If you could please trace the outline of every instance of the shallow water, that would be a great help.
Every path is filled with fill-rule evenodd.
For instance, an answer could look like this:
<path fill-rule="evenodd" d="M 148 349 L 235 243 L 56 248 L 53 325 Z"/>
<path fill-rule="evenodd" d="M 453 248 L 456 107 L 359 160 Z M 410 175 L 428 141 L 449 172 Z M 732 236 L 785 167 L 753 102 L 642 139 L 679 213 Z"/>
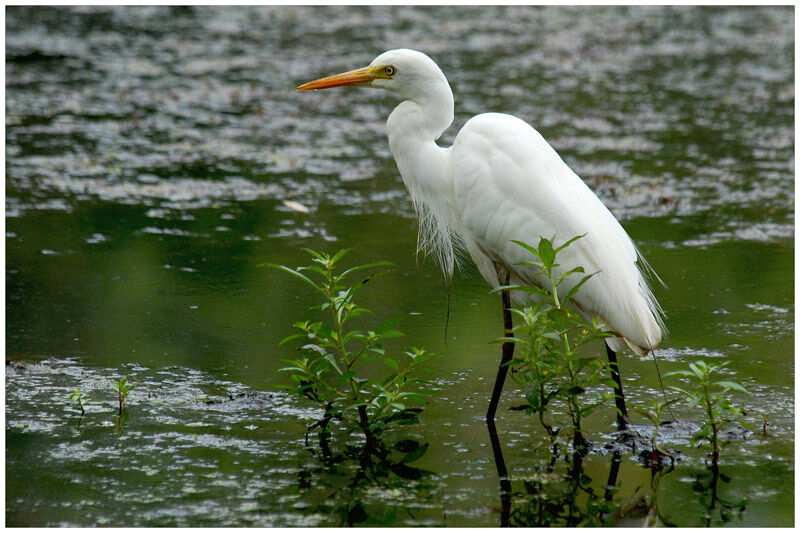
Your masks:
<path fill-rule="evenodd" d="M 483 417 L 499 354 L 500 305 L 468 265 L 449 288 L 450 322 L 445 332 L 448 289 L 432 261 L 414 258 L 416 230 L 412 208 L 389 153 L 383 123 L 395 100 L 378 90 L 343 90 L 306 94 L 292 90 L 303 81 L 367 64 L 381 50 L 406 46 L 426 51 L 441 65 L 456 94 L 456 121 L 441 139 L 446 145 L 469 116 L 482 111 L 508 111 L 534 124 L 615 213 L 669 288 L 656 288 L 670 331 L 659 351 L 664 373 L 696 360 L 731 361 L 727 373 L 752 391 L 744 400 L 755 432 L 723 449 L 724 494 L 749 500 L 745 512 L 730 525 L 767 526 L 793 524 L 794 462 L 794 24 L 792 8 L 396 8 L 7 8 L 6 13 L 6 357 L 14 363 L 6 368 L 6 522 L 10 525 L 338 525 L 358 503 L 376 524 L 499 525 L 502 516 L 499 479 Z M 362 293 L 376 320 L 403 315 L 407 343 L 449 353 L 436 362 L 436 396 L 409 437 L 430 444 L 418 466 L 435 473 L 416 482 L 387 478 L 348 493 L 350 471 L 325 471 L 301 442 L 315 411 L 277 391 L 279 359 L 292 355 L 277 344 L 315 301 L 301 286 L 258 263 L 303 264 L 303 248 L 353 248 L 349 264 L 389 259 L 396 268 Z M 530 524 L 524 486 L 538 475 L 537 427 L 525 414 L 501 408 L 497 427 L 513 487 L 511 518 Z M 666 435 L 682 461 L 656 485 L 661 514 L 681 525 L 695 525 L 702 511 L 691 484 L 705 468 L 702 454 L 678 431 Z M 660 392 L 652 363 L 625 354 L 621 358 L 629 405 L 643 404 Z M 635 501 L 653 480 L 634 452 L 622 456 L 615 503 Z M 118 419 L 109 382 L 123 375 L 141 383 L 132 391 L 126 419 Z M 595 488 L 604 486 L 613 462 L 610 454 L 593 453 L 581 465 Z M 598 449 L 613 440 L 611 409 L 589 418 Z M 78 386 L 92 401 L 82 418 L 67 397 Z M 515 387 L 508 383 L 503 404 L 515 404 Z M 767 415 L 768 436 L 761 436 L 762 415 Z M 690 421 L 698 415 L 685 409 L 678 417 Z"/>

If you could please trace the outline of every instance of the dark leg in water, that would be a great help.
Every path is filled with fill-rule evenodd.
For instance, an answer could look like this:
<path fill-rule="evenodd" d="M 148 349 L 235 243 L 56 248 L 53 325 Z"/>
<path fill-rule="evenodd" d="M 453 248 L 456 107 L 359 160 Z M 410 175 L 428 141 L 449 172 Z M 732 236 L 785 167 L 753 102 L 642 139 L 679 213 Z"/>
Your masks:
<path fill-rule="evenodd" d="M 613 451 L 613 454 L 608 479 L 604 496 L 605 501 L 612 501 L 614 493 L 616 490 L 617 481 L 619 470 L 621 463 L 621 454 L 619 450 Z"/>
<path fill-rule="evenodd" d="M 504 460 L 499 438 L 496 431 L 496 427 L 493 419 L 487 417 L 486 421 L 491 443 L 496 467 L 500 483 L 501 516 L 500 527 L 508 527 L 511 507 L 511 483 L 507 473 L 507 469 Z"/>
<path fill-rule="evenodd" d="M 508 370 L 508 363 L 512 360 L 514 348 L 514 342 L 504 342 L 502 345 L 502 356 L 495 383 L 490 405 L 486 415 L 486 419 L 492 421 L 495 419 L 495 415 L 500 397 Z M 501 291 L 503 311 L 505 335 L 507 337 L 513 337 L 511 330 L 513 327 L 512 318 L 510 310 L 511 306 L 509 292 L 506 290 Z M 508 283 L 508 278 L 506 278 L 506 286 Z"/>
<path fill-rule="evenodd" d="M 606 344 L 608 360 L 611 371 L 611 376 L 614 383 L 615 404 L 618 410 L 617 417 L 618 429 L 625 429 L 627 422 L 627 412 L 625 404 L 624 394 L 622 389 L 620 373 L 616 353 Z"/>

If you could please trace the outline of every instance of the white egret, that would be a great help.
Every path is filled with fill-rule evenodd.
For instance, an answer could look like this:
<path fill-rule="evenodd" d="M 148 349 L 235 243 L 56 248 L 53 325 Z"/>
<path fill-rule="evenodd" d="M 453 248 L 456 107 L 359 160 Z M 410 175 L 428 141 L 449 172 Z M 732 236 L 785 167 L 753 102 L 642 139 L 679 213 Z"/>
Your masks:
<path fill-rule="evenodd" d="M 625 343 L 641 356 L 658 346 L 664 329 L 662 312 L 642 272 L 649 268 L 626 232 L 601 201 L 533 127 L 512 115 L 493 113 L 478 114 L 464 125 L 449 148 L 440 147 L 436 141 L 454 119 L 454 97 L 446 78 L 434 61 L 421 52 L 401 48 L 380 54 L 366 67 L 305 83 L 296 89 L 302 91 L 344 86 L 368 86 L 387 89 L 404 99 L 389 115 L 387 129 L 389 145 L 420 219 L 420 248 L 436 256 L 448 280 L 452 275 L 460 250 L 466 250 L 490 286 L 538 284 L 539 270 L 517 264 L 531 259 L 526 251 L 511 241 L 516 240 L 536 245 L 540 237 L 555 238 L 554 246 L 578 235 L 585 235 L 560 253 L 558 275 L 578 266 L 595 275 L 581 287 L 573 302 L 586 317 L 596 316 L 615 336 L 605 340 L 614 383 L 619 425 L 623 426 L 626 412 L 616 358 Z M 486 418 L 493 422 L 509 363 L 513 355 L 513 342 L 503 344 L 501 363 Z M 506 335 L 512 326 L 508 290 L 501 291 Z M 566 292 L 577 282 L 568 280 L 559 287 Z"/>

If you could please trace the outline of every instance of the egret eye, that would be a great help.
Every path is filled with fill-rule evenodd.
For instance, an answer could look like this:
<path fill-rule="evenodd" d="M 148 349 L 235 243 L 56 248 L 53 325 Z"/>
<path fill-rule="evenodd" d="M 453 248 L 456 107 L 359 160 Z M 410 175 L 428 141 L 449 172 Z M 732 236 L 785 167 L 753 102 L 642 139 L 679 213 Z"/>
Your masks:
<path fill-rule="evenodd" d="M 389 76 L 393 76 L 396 72 L 396 67 L 390 65 L 385 67 L 384 68 L 384 73 Z"/>

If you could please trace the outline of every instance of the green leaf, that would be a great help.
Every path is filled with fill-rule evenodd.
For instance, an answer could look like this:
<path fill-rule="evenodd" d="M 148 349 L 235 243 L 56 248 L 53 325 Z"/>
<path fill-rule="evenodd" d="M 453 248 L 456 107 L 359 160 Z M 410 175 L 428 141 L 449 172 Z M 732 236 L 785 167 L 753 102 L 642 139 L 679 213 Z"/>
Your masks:
<path fill-rule="evenodd" d="M 333 354 L 329 353 L 326 353 L 323 358 L 331 364 L 332 366 L 337 367 L 337 363 L 336 359 Z"/>
<path fill-rule="evenodd" d="M 339 377 L 337 384 L 340 385 L 345 381 L 350 379 L 351 378 L 355 375 L 355 371 L 349 370 L 345 372 Z"/>
<path fill-rule="evenodd" d="M 326 253 L 322 252 L 318 252 L 312 249 L 308 248 L 302 248 L 305 252 L 312 256 L 313 259 L 317 259 L 321 262 L 326 263 L 329 261 L 329 257 Z"/>
<path fill-rule="evenodd" d="M 629 411 L 635 412 L 647 418 L 655 425 L 657 418 L 656 414 L 646 409 L 639 408 L 635 407 L 629 407 L 628 410 Z"/>
<path fill-rule="evenodd" d="M 368 405 L 365 402 L 361 401 L 360 402 L 356 402 L 348 405 L 343 409 L 345 411 L 358 409 L 359 407 Z"/>
<path fill-rule="evenodd" d="M 346 343 L 354 339 L 360 341 L 365 341 L 366 337 L 363 332 L 358 330 L 354 330 L 345 334 L 343 338 L 344 342 Z"/>
<path fill-rule="evenodd" d="M 515 285 L 511 284 L 512 285 L 503 285 L 496 287 L 492 288 L 489 292 L 489 294 L 495 294 L 504 291 L 524 290 L 527 291 L 530 287 Z"/>
<path fill-rule="evenodd" d="M 290 274 L 300 279 L 318 291 L 322 291 L 322 288 L 309 278 L 303 274 L 293 269 L 280 265 L 268 263 L 263 263 L 262 266 L 279 270 Z"/>
<path fill-rule="evenodd" d="M 741 385 L 737 383 L 729 381 L 720 381 L 715 383 L 716 385 L 724 387 L 727 389 L 733 389 L 741 392 L 748 393 L 748 391 Z"/>
<path fill-rule="evenodd" d="M 554 250 L 557 253 L 566 248 L 574 242 L 579 239 L 584 237 L 587 234 L 583 234 L 574 237 L 570 239 L 563 244 Z"/>
<path fill-rule="evenodd" d="M 286 337 L 279 342 L 278 346 L 281 346 L 286 343 L 292 340 L 300 338 L 304 338 L 308 336 L 304 333 L 299 333 L 301 334 L 294 334 Z"/>
<path fill-rule="evenodd" d="M 400 394 L 400 398 L 407 400 L 413 401 L 419 403 L 423 403 L 427 402 L 427 397 L 426 399 L 425 394 L 432 394 L 429 390 L 423 393 L 419 392 L 405 392 Z M 409 382 L 417 382 L 422 380 L 410 380 Z"/>
<path fill-rule="evenodd" d="M 303 373 L 303 374 L 307 373 L 306 369 L 305 369 L 301 367 L 284 367 L 277 370 L 279 372 L 290 372 Z"/>
<path fill-rule="evenodd" d="M 343 249 L 339 251 L 331 258 L 330 263 L 333 264 L 337 263 L 339 260 L 352 250 L 353 249 Z"/>
<path fill-rule="evenodd" d="M 538 246 L 538 254 L 536 254 L 542 261 L 546 269 L 550 269 L 554 265 L 555 257 L 555 251 L 550 240 L 540 236 L 540 240 Z"/>
<path fill-rule="evenodd" d="M 510 343 L 526 343 L 527 341 L 526 339 L 522 339 L 515 337 L 502 337 L 491 340 L 490 343 L 498 344 L 502 344 L 507 342 Z"/>
<path fill-rule="evenodd" d="M 538 261 L 522 261 L 524 262 L 515 263 L 515 265 L 524 266 L 533 266 L 541 268 L 539 269 L 544 269 L 544 265 L 542 262 Z"/>
<path fill-rule="evenodd" d="M 694 377 L 695 377 L 695 373 L 685 370 L 674 370 L 676 371 L 671 371 L 663 374 L 663 377 L 677 376 Z"/>
<path fill-rule="evenodd" d="M 394 265 L 392 262 L 385 261 L 378 262 L 351 267 L 340 274 L 337 279 L 343 279 L 349 275 L 355 272 L 367 269 L 375 268 L 380 267 L 393 267 Z"/>
<path fill-rule="evenodd" d="M 686 396 L 690 396 L 692 395 L 690 392 L 683 389 L 679 387 L 673 386 L 667 386 L 667 390 L 668 389 Z M 668 374 L 664 374 L 664 378 L 668 376 Z"/>
<path fill-rule="evenodd" d="M 534 247 L 523 242 L 522 241 L 512 240 L 514 243 L 522 247 L 532 254 L 538 257 L 539 255 L 539 251 L 535 248 Z"/>
<path fill-rule="evenodd" d="M 418 414 L 423 410 L 419 408 L 411 408 L 403 411 L 398 411 L 383 419 L 385 423 L 397 423 L 401 425 L 406 425 L 419 422 Z"/>
<path fill-rule="evenodd" d="M 564 300 L 564 304 L 570 301 L 579 290 L 583 284 L 587 282 L 587 281 L 597 273 L 593 273 L 583 277 L 574 287 L 569 290 Z"/>
<path fill-rule="evenodd" d="M 321 267 L 314 265 L 307 266 L 299 267 L 297 269 L 298 272 L 302 270 L 305 271 L 311 271 L 319 274 L 324 277 L 327 277 L 328 270 L 324 269 Z"/>
<path fill-rule="evenodd" d="M 442 355 L 442 353 L 434 352 L 428 352 L 423 350 L 419 350 L 415 352 L 411 351 L 406 351 L 405 354 L 411 356 L 413 361 L 412 365 L 416 365 L 424 363 L 434 358 Z"/>

